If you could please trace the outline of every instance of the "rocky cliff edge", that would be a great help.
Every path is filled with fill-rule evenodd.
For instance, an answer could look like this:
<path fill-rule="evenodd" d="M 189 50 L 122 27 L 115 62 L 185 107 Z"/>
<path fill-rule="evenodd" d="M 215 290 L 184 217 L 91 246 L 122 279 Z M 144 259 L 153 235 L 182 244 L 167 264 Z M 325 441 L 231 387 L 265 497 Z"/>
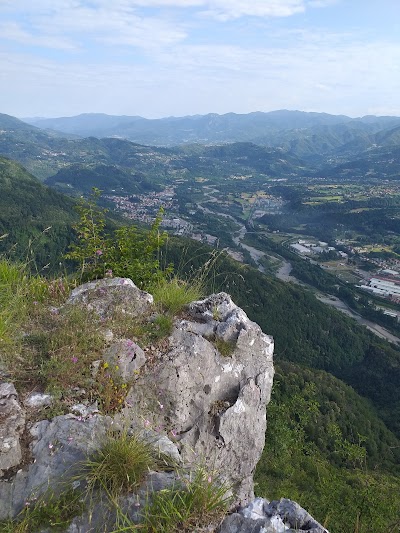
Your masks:
<path fill-rule="evenodd" d="M 222 533 L 289 531 L 293 529 L 314 532 L 326 531 L 296 504 L 287 500 L 272 503 L 259 499 L 253 501 L 253 474 L 264 447 L 266 426 L 266 408 L 270 398 L 273 380 L 273 339 L 262 332 L 259 326 L 248 319 L 244 311 L 234 304 L 227 293 L 218 293 L 200 301 L 192 302 L 181 317 L 175 319 L 170 336 L 155 345 L 141 346 L 137 339 L 120 338 L 109 332 L 107 345 L 102 360 L 118 369 L 121 378 L 131 385 L 120 411 L 111 416 L 104 415 L 84 394 L 80 403 L 72 406 L 69 413 L 49 419 L 27 422 L 26 414 L 52 400 L 50 396 L 39 392 L 20 399 L 13 383 L 0 383 L 0 503 L 0 519 L 15 517 L 26 504 L 50 488 L 56 490 L 78 464 L 98 448 L 110 430 L 139 433 L 176 463 L 189 471 L 199 465 L 218 474 L 219 479 L 232 489 L 232 509 L 241 510 L 229 515 L 219 527 Z M 97 314 L 100 321 L 120 311 L 133 320 L 145 313 L 151 321 L 154 309 L 152 296 L 139 290 L 130 279 L 114 278 L 84 284 L 73 291 L 65 306 L 83 306 Z M 174 476 L 171 472 L 151 473 L 136 495 L 125 498 L 124 509 L 133 520 L 138 520 L 138 509 L 151 491 L 160 490 L 174 483 Z M 95 503 L 96 512 L 87 513 L 73 521 L 68 530 L 72 533 L 101 530 L 107 532 L 101 505 Z"/>

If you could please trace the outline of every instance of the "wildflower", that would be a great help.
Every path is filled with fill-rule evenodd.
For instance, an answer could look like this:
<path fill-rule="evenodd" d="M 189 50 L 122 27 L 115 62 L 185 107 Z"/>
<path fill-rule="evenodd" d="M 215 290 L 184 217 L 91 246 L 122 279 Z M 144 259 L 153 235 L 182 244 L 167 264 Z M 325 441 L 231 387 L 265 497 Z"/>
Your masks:
<path fill-rule="evenodd" d="M 158 400 L 157 402 L 159 406 L 161 410 L 162 409 L 164 408 L 163 404 L 161 404 Z"/>
<path fill-rule="evenodd" d="M 145 427 L 149 427 L 150 425 L 150 421 L 146 419 L 144 423 Z"/>
<path fill-rule="evenodd" d="M 102 255 L 103 255 L 103 251 L 99 249 L 97 250 L 95 251 L 97 252 L 95 252 L 98 257 Z"/>
<path fill-rule="evenodd" d="M 71 360 L 74 364 L 75 363 L 78 361 L 78 358 L 74 356 L 71 358 Z"/>
<path fill-rule="evenodd" d="M 108 269 L 105 274 L 106 277 L 110 277 L 110 279 L 113 275 L 113 273 L 111 269 Z"/>
<path fill-rule="evenodd" d="M 212 478 L 210 475 L 207 480 L 209 484 L 210 483 L 212 482 Z"/>
<path fill-rule="evenodd" d="M 173 429 L 171 431 L 172 436 L 175 438 L 177 436 L 177 432 Z"/>
<path fill-rule="evenodd" d="M 38 305 L 38 301 L 33 301 L 33 305 L 36 306 Z"/>
<path fill-rule="evenodd" d="M 48 447 L 50 450 L 53 449 L 54 445 L 50 442 L 48 445 Z"/>

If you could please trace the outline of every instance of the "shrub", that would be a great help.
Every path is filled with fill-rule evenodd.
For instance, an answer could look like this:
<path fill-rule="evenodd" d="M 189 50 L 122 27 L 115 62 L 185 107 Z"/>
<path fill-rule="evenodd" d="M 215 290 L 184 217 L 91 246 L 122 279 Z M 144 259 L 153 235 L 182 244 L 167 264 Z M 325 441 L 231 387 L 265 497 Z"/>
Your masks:
<path fill-rule="evenodd" d="M 101 278 L 107 275 L 130 277 L 138 287 L 144 289 L 164 278 L 171 271 L 170 267 L 162 271 L 158 257 L 160 248 L 166 240 L 166 233 L 160 231 L 163 212 L 161 208 L 150 229 L 146 231 L 140 231 L 134 226 L 122 226 L 110 234 L 106 232 L 106 209 L 100 208 L 96 205 L 102 191 L 93 188 L 93 194 L 87 201 L 82 199 L 77 208 L 80 219 L 74 227 L 77 237 L 76 242 L 71 245 L 65 258 L 73 261 L 79 264 L 80 272 L 79 281 L 84 281 Z"/>

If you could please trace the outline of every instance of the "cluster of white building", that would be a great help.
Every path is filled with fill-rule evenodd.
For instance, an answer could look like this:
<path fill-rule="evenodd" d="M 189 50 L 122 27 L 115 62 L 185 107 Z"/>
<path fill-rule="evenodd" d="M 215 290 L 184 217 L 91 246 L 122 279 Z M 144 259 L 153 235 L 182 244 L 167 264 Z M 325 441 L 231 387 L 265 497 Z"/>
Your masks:
<path fill-rule="evenodd" d="M 369 280 L 368 285 L 361 285 L 360 288 L 367 291 L 379 296 L 385 297 L 395 301 L 400 301 L 400 279 L 396 279 L 387 277 L 379 276 L 374 276 Z"/>
<path fill-rule="evenodd" d="M 302 255 L 306 255 L 319 254 L 325 252 L 332 251 L 336 251 L 336 247 L 328 246 L 328 243 L 322 241 L 314 242 L 307 241 L 302 239 L 295 243 L 291 244 L 290 246 L 293 250 Z M 337 252 L 343 257 L 347 257 L 347 254 L 343 252 Z"/>

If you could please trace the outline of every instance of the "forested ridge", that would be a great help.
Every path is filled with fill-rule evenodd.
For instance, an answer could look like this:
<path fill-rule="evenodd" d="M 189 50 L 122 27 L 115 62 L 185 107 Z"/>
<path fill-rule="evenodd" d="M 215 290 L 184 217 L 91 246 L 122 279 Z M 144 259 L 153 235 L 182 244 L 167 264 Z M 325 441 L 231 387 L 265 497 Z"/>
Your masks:
<path fill-rule="evenodd" d="M 35 264 L 40 268 L 48 264 L 54 269 L 58 264 L 64 251 L 73 237 L 72 225 L 76 218 L 73 200 L 43 185 L 20 165 L 8 159 L 0 157 L 0 237 L 0 252 L 6 252 L 18 259 L 34 260 Z"/>

